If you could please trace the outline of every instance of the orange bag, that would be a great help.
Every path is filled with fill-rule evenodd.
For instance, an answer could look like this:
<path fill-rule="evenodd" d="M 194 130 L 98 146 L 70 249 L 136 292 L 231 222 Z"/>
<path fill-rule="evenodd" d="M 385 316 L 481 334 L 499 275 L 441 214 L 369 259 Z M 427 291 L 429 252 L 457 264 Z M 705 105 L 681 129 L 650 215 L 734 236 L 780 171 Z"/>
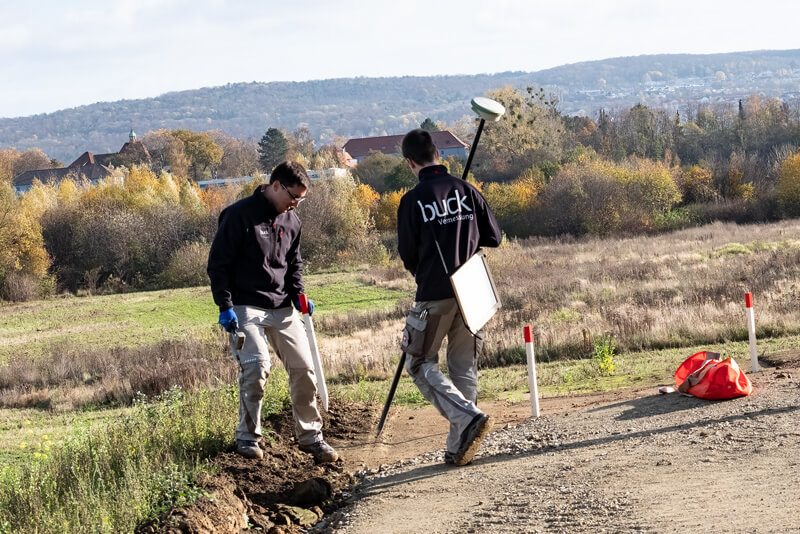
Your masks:
<path fill-rule="evenodd" d="M 686 359 L 678 368 L 675 373 L 676 384 L 682 391 L 697 397 L 712 400 L 726 399 L 749 395 L 752 391 L 752 384 L 734 360 L 730 358 L 721 361 L 714 359 L 707 359 L 707 351 L 701 351 Z M 688 389 L 679 387 L 688 380 Z"/>

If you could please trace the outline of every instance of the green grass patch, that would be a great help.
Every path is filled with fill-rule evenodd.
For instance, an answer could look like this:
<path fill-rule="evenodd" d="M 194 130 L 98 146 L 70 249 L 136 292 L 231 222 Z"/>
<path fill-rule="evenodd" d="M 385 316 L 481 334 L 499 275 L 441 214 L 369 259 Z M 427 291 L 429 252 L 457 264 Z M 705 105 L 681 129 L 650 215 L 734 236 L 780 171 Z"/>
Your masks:
<path fill-rule="evenodd" d="M 0 366 L 13 356 L 34 359 L 67 345 L 98 348 L 136 347 L 189 337 L 212 343 L 216 336 L 218 309 L 213 302 L 209 287 L 192 288 L 85 297 L 65 297 L 49 300 L 0 306 Z M 360 272 L 339 272 L 305 276 L 306 291 L 318 307 L 315 316 L 324 316 L 345 311 L 393 307 L 397 300 L 408 296 L 404 292 L 379 287 L 364 281 Z"/>
<path fill-rule="evenodd" d="M 409 297 L 408 292 L 385 288 L 364 282 L 358 273 L 328 273 L 306 278 L 306 291 L 317 307 L 315 318 L 318 312 L 321 316 L 338 314 L 353 311 L 386 309 L 393 308 L 399 299 Z"/>

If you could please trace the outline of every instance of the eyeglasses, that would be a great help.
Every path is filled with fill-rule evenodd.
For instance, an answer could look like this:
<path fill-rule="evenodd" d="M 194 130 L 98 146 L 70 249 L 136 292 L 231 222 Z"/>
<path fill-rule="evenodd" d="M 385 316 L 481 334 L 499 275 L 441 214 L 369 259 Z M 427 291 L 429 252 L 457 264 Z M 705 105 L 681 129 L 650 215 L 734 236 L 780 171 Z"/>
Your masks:
<path fill-rule="evenodd" d="M 290 197 L 293 203 L 295 203 L 299 205 L 301 203 L 305 200 L 305 197 L 297 196 L 290 191 L 289 190 L 285 185 L 279 182 L 279 183 L 284 190 Z"/>

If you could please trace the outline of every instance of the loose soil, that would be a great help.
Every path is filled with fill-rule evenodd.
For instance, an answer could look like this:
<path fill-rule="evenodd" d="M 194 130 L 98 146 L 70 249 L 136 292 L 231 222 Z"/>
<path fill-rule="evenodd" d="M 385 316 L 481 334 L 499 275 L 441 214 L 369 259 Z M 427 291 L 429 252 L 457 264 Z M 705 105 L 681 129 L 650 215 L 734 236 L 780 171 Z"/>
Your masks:
<path fill-rule="evenodd" d="M 473 464 L 458 469 L 442 462 L 447 423 L 431 408 L 413 410 L 393 408 L 381 439 L 373 436 L 381 406 L 335 405 L 328 416 L 326 437 L 343 458 L 332 466 L 316 466 L 308 455 L 298 451 L 291 437 L 291 421 L 287 415 L 270 422 L 276 432 L 264 443 L 265 459 L 252 462 L 227 453 L 215 459 L 220 475 L 202 481 L 210 495 L 187 508 L 172 511 L 157 524 L 144 527 L 141 532 L 239 532 L 249 527 L 268 532 L 416 533 L 477 532 L 667 532 L 712 530 L 718 532 L 800 532 L 800 489 L 796 483 L 800 456 L 800 430 L 796 422 L 800 405 L 800 350 L 761 359 L 769 367 L 749 376 L 755 388 L 752 396 L 715 403 L 678 394 L 659 395 L 656 387 L 542 399 L 542 417 L 531 420 L 529 403 L 485 403 L 480 406 L 496 420 L 495 431 L 485 440 Z"/>

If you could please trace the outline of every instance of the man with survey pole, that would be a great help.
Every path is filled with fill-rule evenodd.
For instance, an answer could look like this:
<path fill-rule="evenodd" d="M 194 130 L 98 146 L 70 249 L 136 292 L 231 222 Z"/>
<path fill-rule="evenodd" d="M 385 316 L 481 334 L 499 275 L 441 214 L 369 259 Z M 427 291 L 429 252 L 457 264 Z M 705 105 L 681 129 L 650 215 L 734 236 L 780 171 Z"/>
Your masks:
<path fill-rule="evenodd" d="M 269 184 L 259 186 L 251 195 L 227 207 L 220 213 L 218 229 L 209 254 L 208 269 L 213 297 L 220 310 L 219 323 L 229 332 L 236 331 L 245 335 L 240 348 L 232 343 L 232 352 L 239 365 L 239 423 L 236 429 L 236 452 L 247 458 L 263 458 L 263 452 L 258 443 L 261 437 L 261 412 L 264 387 L 270 371 L 270 345 L 287 370 L 296 436 L 300 449 L 311 454 L 318 463 L 335 462 L 339 454 L 323 440 L 321 418 L 316 399 L 317 385 L 310 348 L 302 322 L 291 306 L 300 309 L 300 297 L 304 292 L 300 249 L 301 221 L 293 210 L 304 200 L 310 186 L 310 180 L 303 166 L 295 162 L 283 162 L 271 172 Z M 309 313 L 313 313 L 314 303 L 308 299 Z"/>
<path fill-rule="evenodd" d="M 481 247 L 497 247 L 503 238 L 500 229 L 486 201 L 477 189 L 465 181 L 448 174 L 446 167 L 439 164 L 438 152 L 428 131 L 417 129 L 407 133 L 402 142 L 402 154 L 420 182 L 402 197 L 398 210 L 398 250 L 404 265 L 415 278 L 417 285 L 416 300 L 406 320 L 402 345 L 407 358 L 406 369 L 423 395 L 450 423 L 445 462 L 461 466 L 470 463 L 482 440 L 491 429 L 493 420 L 476 407 L 478 389 L 477 370 L 477 355 L 482 348 L 483 331 L 474 335 L 467 327 L 461 315 L 449 277 Z M 447 359 L 449 379 L 439 370 L 438 351 L 446 336 L 448 340 Z"/>

